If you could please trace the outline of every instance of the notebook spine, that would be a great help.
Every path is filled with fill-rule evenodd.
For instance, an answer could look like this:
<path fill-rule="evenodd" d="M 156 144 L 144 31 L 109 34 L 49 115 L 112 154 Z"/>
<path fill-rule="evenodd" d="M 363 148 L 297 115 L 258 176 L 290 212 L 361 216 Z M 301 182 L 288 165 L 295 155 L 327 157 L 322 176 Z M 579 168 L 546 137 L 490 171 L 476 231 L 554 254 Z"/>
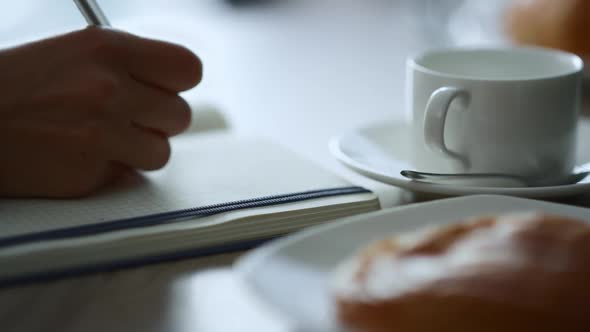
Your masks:
<path fill-rule="evenodd" d="M 0 249 L 8 247 L 44 241 L 58 240 L 88 236 L 134 228 L 147 227 L 195 219 L 232 211 L 261 207 L 291 203 L 319 198 L 371 192 L 361 187 L 352 186 L 285 194 L 273 195 L 204 206 L 135 217 L 104 222 L 99 222 L 85 225 L 10 237 L 0 238 Z"/>

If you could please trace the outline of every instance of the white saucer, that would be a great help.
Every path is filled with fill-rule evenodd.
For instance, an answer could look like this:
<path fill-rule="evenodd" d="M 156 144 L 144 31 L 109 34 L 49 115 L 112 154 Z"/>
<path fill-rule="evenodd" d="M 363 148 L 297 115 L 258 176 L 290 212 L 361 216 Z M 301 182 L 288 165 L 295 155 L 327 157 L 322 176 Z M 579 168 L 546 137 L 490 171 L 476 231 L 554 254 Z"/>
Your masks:
<path fill-rule="evenodd" d="M 418 170 L 412 165 L 411 156 L 411 126 L 402 122 L 390 122 L 366 126 L 331 140 L 330 145 L 330 151 L 337 159 L 350 168 L 364 175 L 376 180 L 413 191 L 426 193 L 455 196 L 459 195 L 482 194 L 494 194 L 536 198 L 567 196 L 588 192 L 590 188 L 590 176 L 575 184 L 544 187 L 501 187 L 457 186 L 446 184 L 435 184 L 409 180 L 401 175 L 400 171 L 405 169 Z M 590 120 L 580 120 L 578 135 L 577 164 L 582 165 L 590 162 Z"/>

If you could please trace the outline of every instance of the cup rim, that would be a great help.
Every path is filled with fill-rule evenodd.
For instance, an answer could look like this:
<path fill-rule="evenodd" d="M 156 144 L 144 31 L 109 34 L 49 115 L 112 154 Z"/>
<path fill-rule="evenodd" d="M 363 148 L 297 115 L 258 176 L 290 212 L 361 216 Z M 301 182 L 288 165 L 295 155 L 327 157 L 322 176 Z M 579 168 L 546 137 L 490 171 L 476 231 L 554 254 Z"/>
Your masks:
<path fill-rule="evenodd" d="M 584 62 L 580 56 L 566 51 L 556 49 L 532 46 L 514 46 L 510 47 L 503 46 L 499 47 L 457 47 L 441 48 L 426 50 L 408 58 L 407 63 L 413 68 L 425 73 L 452 79 L 458 79 L 470 81 L 487 81 L 492 82 L 494 81 L 503 82 L 533 81 L 559 78 L 582 73 L 584 69 Z M 471 52 L 513 52 L 540 53 L 552 55 L 557 57 L 566 58 L 572 63 L 572 70 L 565 70 L 561 73 L 557 74 L 541 74 L 534 76 L 494 77 L 495 78 L 481 77 L 451 73 L 430 68 L 421 64 L 420 61 L 427 56 L 439 54 L 458 53 L 468 53 Z"/>

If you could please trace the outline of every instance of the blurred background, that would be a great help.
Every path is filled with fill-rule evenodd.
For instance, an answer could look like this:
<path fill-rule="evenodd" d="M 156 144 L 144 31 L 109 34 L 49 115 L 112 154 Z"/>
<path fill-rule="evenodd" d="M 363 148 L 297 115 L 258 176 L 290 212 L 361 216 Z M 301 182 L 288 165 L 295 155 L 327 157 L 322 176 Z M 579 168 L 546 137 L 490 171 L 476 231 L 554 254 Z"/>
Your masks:
<path fill-rule="evenodd" d="M 428 48 L 460 45 L 500 45 L 509 43 L 505 30 L 505 11 L 512 0 L 190 0 L 101 0 L 101 5 L 114 27 L 152 38 L 159 38 L 186 45 L 202 58 L 205 70 L 202 85 L 184 95 L 193 103 L 206 103 L 220 108 L 238 132 L 262 134 L 294 146 L 303 141 L 305 146 L 320 145 L 322 150 L 330 136 L 371 121 L 404 118 L 404 63 L 407 56 Z M 3 2 L 0 8 L 0 46 L 4 47 L 81 28 L 86 25 L 71 0 L 20 0 Z M 572 3 L 572 0 L 553 1 L 553 3 Z"/>

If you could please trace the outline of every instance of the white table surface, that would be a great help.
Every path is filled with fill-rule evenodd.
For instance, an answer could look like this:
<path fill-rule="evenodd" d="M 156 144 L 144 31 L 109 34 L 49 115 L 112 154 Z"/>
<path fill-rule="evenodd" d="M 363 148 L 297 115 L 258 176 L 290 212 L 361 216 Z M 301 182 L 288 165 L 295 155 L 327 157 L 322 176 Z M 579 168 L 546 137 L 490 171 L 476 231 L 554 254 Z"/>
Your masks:
<path fill-rule="evenodd" d="M 327 142 L 330 137 L 372 121 L 389 121 L 404 119 L 404 61 L 407 55 L 422 49 L 448 43 L 443 28 L 440 34 L 432 34 L 426 16 L 416 16 L 422 2 L 385 0 L 348 1 L 285 1 L 286 5 L 255 10 L 229 10 L 209 1 L 172 0 L 187 11 L 165 11 L 173 6 L 154 0 L 148 5 L 132 8 L 139 1 L 129 1 L 114 11 L 115 1 L 103 1 L 114 25 L 131 31 L 184 43 L 201 55 L 205 65 L 205 76 L 202 86 L 186 94 L 186 98 L 196 104 L 211 104 L 223 110 L 236 133 L 267 136 L 330 168 L 383 193 L 382 202 L 386 205 L 396 205 L 415 199 L 410 193 L 361 178 L 339 166 L 328 153 Z M 0 289 L 0 330 L 4 332 L 39 331 L 225 331 L 290 331 L 290 322 L 254 297 L 229 268 L 239 253 L 180 261 L 32 285 Z M 40 32 L 29 27 L 27 39 L 34 35 L 49 35 L 53 31 L 65 31 L 83 23 L 80 18 L 68 18 L 62 27 L 48 20 L 40 22 Z M 590 197 L 579 197 L 565 202 L 590 206 Z M 12 21 L 14 29 L 0 35 L 0 42 L 9 43 L 10 34 L 20 26 Z"/>

